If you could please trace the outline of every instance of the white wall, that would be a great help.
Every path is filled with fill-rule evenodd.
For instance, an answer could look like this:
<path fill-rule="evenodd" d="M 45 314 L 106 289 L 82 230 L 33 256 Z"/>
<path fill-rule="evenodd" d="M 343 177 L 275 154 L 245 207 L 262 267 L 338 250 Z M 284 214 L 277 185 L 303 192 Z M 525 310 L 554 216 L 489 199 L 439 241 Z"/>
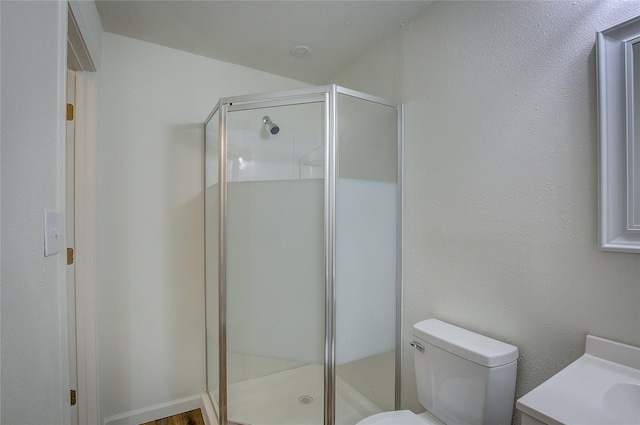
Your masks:
<path fill-rule="evenodd" d="M 66 355 L 66 320 L 64 258 L 60 255 L 43 257 L 43 210 L 47 208 L 64 213 L 64 101 L 67 2 L 21 2 L 1 1 L 1 88 L 2 136 L 1 157 L 2 207 L 1 314 L 1 410 L 1 423 L 13 424 L 65 423 L 68 419 L 68 370 Z"/>
<path fill-rule="evenodd" d="M 205 388 L 204 351 L 204 231 L 204 193 L 203 122 L 220 97 L 304 87 L 303 83 L 246 68 L 111 34 L 105 34 L 100 82 L 97 176 L 98 211 L 97 282 L 100 405 L 102 419 L 200 394 Z"/>
<path fill-rule="evenodd" d="M 363 57 L 333 80 L 343 86 L 405 101 L 404 310 L 404 342 L 410 341 L 412 323 L 433 316 L 517 345 L 520 355 L 517 395 L 522 396 L 582 354 L 586 333 L 640 346 L 640 255 L 604 252 L 597 250 L 597 161 L 595 32 L 640 13 L 638 2 L 436 2 L 399 32 Z M 406 349 L 403 359 L 403 405 L 418 411 L 411 351 Z M 371 75 L 370 69 L 385 69 L 386 73 Z"/>

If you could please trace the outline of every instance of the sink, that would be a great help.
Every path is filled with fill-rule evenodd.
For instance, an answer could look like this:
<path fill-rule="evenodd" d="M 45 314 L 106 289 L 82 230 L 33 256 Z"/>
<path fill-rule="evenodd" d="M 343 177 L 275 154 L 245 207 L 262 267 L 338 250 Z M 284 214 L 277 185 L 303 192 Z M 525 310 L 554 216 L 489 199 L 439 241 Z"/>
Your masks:
<path fill-rule="evenodd" d="M 640 348 L 588 335 L 586 339 L 586 347 L 584 355 L 548 380 L 518 400 L 515 407 L 523 413 L 523 423 L 530 423 L 554 425 L 570 424 L 591 425 L 640 425 Z M 532 417 L 534 421 L 524 421 L 525 416 Z"/>
<path fill-rule="evenodd" d="M 619 415 L 621 420 L 631 423 L 640 422 L 640 384 L 636 383 L 619 383 L 613 385 L 605 391 L 603 399 L 603 408 L 611 415 Z"/>

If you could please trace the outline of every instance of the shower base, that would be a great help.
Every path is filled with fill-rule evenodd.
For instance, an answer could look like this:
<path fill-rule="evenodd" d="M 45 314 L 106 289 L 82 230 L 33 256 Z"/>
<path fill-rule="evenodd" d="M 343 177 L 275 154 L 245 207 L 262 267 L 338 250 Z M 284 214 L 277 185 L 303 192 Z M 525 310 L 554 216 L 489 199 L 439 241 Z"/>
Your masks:
<path fill-rule="evenodd" d="M 228 421 L 250 425 L 321 425 L 323 421 L 324 370 L 321 365 L 310 364 L 281 372 L 233 384 L 228 387 Z M 353 425 L 364 418 L 383 411 L 362 394 L 336 376 L 336 425 Z"/>

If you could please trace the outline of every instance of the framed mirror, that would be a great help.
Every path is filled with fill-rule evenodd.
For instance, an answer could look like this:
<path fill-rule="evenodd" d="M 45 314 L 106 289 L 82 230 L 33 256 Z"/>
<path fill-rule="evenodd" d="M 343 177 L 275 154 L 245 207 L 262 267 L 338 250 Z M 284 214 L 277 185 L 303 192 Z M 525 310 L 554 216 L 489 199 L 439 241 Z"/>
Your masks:
<path fill-rule="evenodd" d="M 597 57 L 598 118 L 599 126 L 599 245 L 602 250 L 640 253 L 640 15 L 597 33 L 596 51 Z"/>

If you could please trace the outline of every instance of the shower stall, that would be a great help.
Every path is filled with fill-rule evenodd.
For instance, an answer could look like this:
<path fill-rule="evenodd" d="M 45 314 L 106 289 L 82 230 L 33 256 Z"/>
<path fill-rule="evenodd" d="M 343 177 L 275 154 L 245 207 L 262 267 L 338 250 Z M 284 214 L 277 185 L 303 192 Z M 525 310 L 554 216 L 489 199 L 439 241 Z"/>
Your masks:
<path fill-rule="evenodd" d="M 221 424 L 278 425 L 352 425 L 372 414 L 399 408 L 400 395 L 402 127 L 402 105 L 334 85 L 220 99 L 205 123 L 206 342 L 207 356 L 207 393 L 213 413 Z"/>

